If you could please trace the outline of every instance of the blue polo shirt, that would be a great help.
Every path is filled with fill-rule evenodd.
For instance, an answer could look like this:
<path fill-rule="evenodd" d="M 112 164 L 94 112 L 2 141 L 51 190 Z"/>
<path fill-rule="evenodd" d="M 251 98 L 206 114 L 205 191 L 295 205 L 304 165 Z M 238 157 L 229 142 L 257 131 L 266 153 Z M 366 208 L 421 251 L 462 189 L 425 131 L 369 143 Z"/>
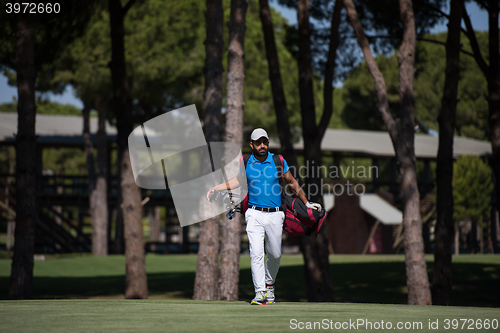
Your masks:
<path fill-rule="evenodd" d="M 279 184 L 278 171 L 274 162 L 273 157 L 274 154 L 268 152 L 267 158 L 262 162 L 255 158 L 254 153 L 250 156 L 245 169 L 247 178 L 249 201 L 249 206 L 254 206 L 268 208 L 272 208 L 281 206 L 281 190 Z M 288 163 L 284 159 L 284 166 L 283 175 L 289 170 Z M 240 174 L 242 174 L 240 169 Z"/>

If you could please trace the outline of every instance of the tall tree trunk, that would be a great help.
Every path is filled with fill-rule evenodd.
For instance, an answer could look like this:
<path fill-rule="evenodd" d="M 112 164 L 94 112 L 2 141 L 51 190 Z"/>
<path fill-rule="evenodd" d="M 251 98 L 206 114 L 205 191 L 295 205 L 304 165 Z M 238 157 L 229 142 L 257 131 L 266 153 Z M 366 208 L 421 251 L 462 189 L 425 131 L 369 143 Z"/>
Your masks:
<path fill-rule="evenodd" d="M 231 0 L 231 14 L 229 24 L 228 68 L 227 81 L 227 103 L 225 135 L 224 140 L 226 142 L 233 143 L 241 149 L 243 142 L 243 122 L 244 100 L 243 90 L 244 88 L 244 52 L 245 22 L 247 7 L 248 6 L 246 0 Z M 243 216 L 237 213 L 232 220 L 224 218 L 224 224 L 222 228 L 221 257 L 221 266 L 220 271 L 221 275 L 220 296 L 220 300 L 238 300 L 239 265 L 241 242 L 241 224 Z M 236 152 L 228 148 L 225 152 L 224 163 L 227 163 L 233 159 Z"/>
<path fill-rule="evenodd" d="M 36 74 L 34 48 L 34 28 L 32 16 L 18 14 L 16 56 L 16 64 L 18 95 L 18 131 L 16 137 L 16 218 L 14 253 L 11 269 L 9 292 L 9 299 L 24 299 L 31 298 L 32 294 L 34 257 L 35 224 L 37 215 L 36 198 L 36 149 L 35 123 L 36 119 L 35 88 Z"/>
<path fill-rule="evenodd" d="M 492 207 L 490 221 L 491 219 L 491 234 L 492 240 L 491 238 L 492 244 L 492 253 L 495 253 L 499 239 L 497 238 L 498 228 L 498 223 L 497 225 L 498 219 L 498 209 L 497 211 L 496 206 Z M 494 195 L 495 199 L 496 197 L 496 192 Z"/>
<path fill-rule="evenodd" d="M 121 207 L 122 199 L 121 189 L 121 185 L 122 184 L 118 183 L 116 195 L 116 210 L 115 227 L 115 231 L 113 243 L 113 254 L 124 254 L 125 241 L 124 240 L 124 233 L 123 212 Z M 117 161 L 122 161 L 122 153 L 120 147 L 117 147 Z M 119 166 L 117 172 L 116 179 L 119 180 L 121 179 L 121 171 Z"/>
<path fill-rule="evenodd" d="M 97 198 L 95 189 L 96 181 L 95 171 L 94 150 L 93 143 L 91 139 L 90 126 L 90 107 L 88 103 L 84 102 L 84 106 L 82 110 L 83 120 L 83 134 L 84 144 L 87 166 L 88 173 L 89 193 L 89 203 L 92 227 L 92 251 L 94 256 L 98 256 L 97 248 L 99 247 L 98 242 L 98 235 L 97 231 L 95 227 L 95 221 L 96 219 L 95 214 L 96 212 L 95 207 Z"/>
<path fill-rule="evenodd" d="M 222 64 L 223 50 L 223 15 L 222 0 L 207 0 L 207 5 L 205 17 L 206 21 L 206 31 L 207 35 L 205 43 L 206 50 L 205 71 L 204 114 L 204 124 L 205 138 L 208 143 L 220 141 L 221 137 L 222 78 L 223 70 Z M 219 243 L 219 229 L 220 217 L 216 217 L 206 220 L 200 223 L 200 243 L 199 247 L 193 299 L 198 300 L 214 300 L 219 299 L 219 280 L 218 257 L 220 248 Z M 206 199 L 202 199 L 200 205 L 201 209 L 209 209 L 207 203 Z M 211 165 L 209 160 L 202 163 L 205 167 Z"/>
<path fill-rule="evenodd" d="M 161 219 L 160 215 L 160 211 L 161 207 L 157 206 L 153 207 L 148 208 L 148 217 L 150 225 L 150 241 L 153 242 L 159 242 L 160 240 L 160 219 Z M 184 231 L 183 233 L 183 240 L 184 238 Z M 183 244 L 184 246 L 184 241 Z"/>
<path fill-rule="evenodd" d="M 298 58 L 299 76 L 299 86 L 304 146 L 309 148 L 304 150 L 305 165 L 315 168 L 321 167 L 321 143 L 333 110 L 333 92 L 332 88 L 333 76 L 335 66 L 336 48 L 338 44 L 338 28 L 340 21 L 341 2 L 337 0 L 332 18 L 330 46 L 325 77 L 325 88 L 324 92 L 325 102 L 325 108 L 319 126 L 316 123 L 316 118 L 313 85 L 313 78 L 309 18 L 310 0 L 299 0 L 297 14 L 299 39 L 298 37 L 299 54 Z M 329 254 L 327 233 L 323 232 L 316 238 L 302 237 L 300 247 L 303 254 L 308 300 L 320 302 L 333 301 L 333 291 L 328 258 Z M 309 169 L 306 179 L 306 194 L 310 200 L 323 204 L 322 195 L 322 180 L 319 173 Z"/>
<path fill-rule="evenodd" d="M 419 206 L 419 195 L 416 176 L 416 161 L 414 149 L 414 107 L 413 86 L 415 43 L 415 29 L 414 18 L 411 0 L 400 0 L 400 14 L 403 27 L 403 42 L 398 55 L 399 67 L 399 90 L 401 107 L 400 112 L 400 119 L 396 122 L 390 113 L 385 81 L 375 61 L 352 0 L 344 0 L 344 4 L 347 10 L 348 16 L 355 31 L 368 68 L 374 79 L 379 106 L 381 114 L 392 141 L 398 162 L 401 181 L 400 187 L 403 204 L 403 216 L 407 284 L 409 293 L 408 298 L 408 304 L 431 305 L 431 296 L 425 262 L 422 232 L 422 224 Z"/>
<path fill-rule="evenodd" d="M 107 151 L 108 147 L 106 130 L 107 108 L 102 98 L 96 96 L 94 103 L 98 113 L 97 147 L 97 170 L 95 192 L 96 190 L 95 222 L 92 228 L 96 230 L 96 237 L 98 249 L 93 250 L 95 255 L 104 256 L 108 255 L 108 208 L 107 187 L 108 169 Z"/>
<path fill-rule="evenodd" d="M 473 254 L 478 252 L 477 249 L 477 237 L 478 239 L 477 231 L 477 227 L 475 223 L 476 222 L 470 221 L 471 227 L 469 238 L 469 242 L 471 247 L 471 253 Z"/>
<path fill-rule="evenodd" d="M 90 106 L 84 102 L 84 109 L 82 110 L 84 122 L 83 134 L 88 171 L 89 185 L 89 191 L 90 195 L 89 200 L 90 211 L 92 227 L 92 251 L 94 256 L 106 256 L 108 252 L 107 237 L 107 221 L 108 217 L 107 200 L 106 165 L 106 152 L 107 148 L 105 128 L 105 111 L 102 106 L 99 97 L 95 97 L 94 103 L 99 114 L 99 126 L 97 134 L 98 140 L 98 168 L 96 176 L 93 141 L 91 140 L 90 123 Z"/>
<path fill-rule="evenodd" d="M 400 137 L 403 141 L 404 148 L 400 150 L 398 157 L 401 167 L 401 195 L 404 207 L 404 243 L 409 304 L 430 305 L 432 301 L 427 273 L 427 267 L 424 255 L 424 247 L 422 235 L 422 222 L 420 212 L 420 198 L 417 181 L 416 170 L 416 161 L 414 143 L 415 136 L 414 131 L 415 123 L 414 114 L 415 102 L 413 92 L 414 67 L 416 36 L 414 15 L 411 0 L 400 0 L 400 16 L 403 26 L 403 42 L 398 53 L 399 71 L 399 80 L 400 114 L 401 124 Z"/>
<path fill-rule="evenodd" d="M 280 70 L 280 64 L 277 52 L 274 34 L 274 28 L 268 2 L 268 0 L 259 0 L 260 8 L 260 16 L 262 24 L 269 70 L 269 76 L 271 84 L 274 107 L 276 115 L 277 128 L 281 146 L 281 152 L 290 167 L 293 167 L 294 170 L 298 170 L 298 163 L 296 154 L 293 145 L 289 121 L 289 113 L 283 89 L 283 85 Z M 298 176 L 298 172 L 297 174 L 293 176 Z"/>
<path fill-rule="evenodd" d="M 482 254 L 484 253 L 484 228 L 482 224 L 480 223 L 483 221 L 478 221 L 477 224 L 477 230 L 479 241 L 479 253 Z"/>
<path fill-rule="evenodd" d="M 488 83 L 488 97 L 489 119 L 493 157 L 493 162 L 495 177 L 495 183 L 497 203 L 497 209 L 500 209 L 500 65 L 499 42 L 499 5 L 498 1 L 488 0 L 489 34 L 489 62 L 490 60 Z"/>
<path fill-rule="evenodd" d="M 128 135 L 133 131 L 132 114 L 132 102 L 125 64 L 124 29 L 124 17 L 134 0 L 130 0 L 123 9 L 119 0 L 109 0 L 109 6 L 111 29 L 112 51 L 111 69 L 114 98 L 114 105 L 117 118 L 117 138 L 118 146 L 121 151 L 121 158 L 120 162 L 121 177 L 120 181 L 122 200 L 120 205 L 123 213 L 126 263 L 126 281 L 125 298 L 130 299 L 143 299 L 148 297 L 147 279 L 145 267 L 145 260 L 142 221 L 142 210 L 140 189 L 135 183 L 132 172 L 128 144 Z"/>
<path fill-rule="evenodd" d="M 452 181 L 453 175 L 453 144 L 459 75 L 459 67 L 461 22 L 464 0 L 451 0 L 450 13 L 446 46 L 446 65 L 444 91 L 443 95 L 441 113 L 438 119 L 439 125 L 439 143 L 436 172 L 437 186 L 437 221 L 435 233 L 435 245 L 432 296 L 434 305 L 451 305 L 452 267 L 452 244 L 454 236 L 453 201 Z"/>
<path fill-rule="evenodd" d="M 475 60 L 481 70 L 487 81 L 488 91 L 488 95 L 487 99 L 488 103 L 489 115 L 490 139 L 492 147 L 492 163 L 495 176 L 495 186 L 497 202 L 496 201 L 497 209 L 500 210 L 500 62 L 499 39 L 499 5 L 498 0 L 488 0 L 487 4 L 489 31 L 489 57 L 490 65 L 487 64 L 480 50 L 475 33 L 466 9 L 463 12 L 463 18 L 466 26 L 467 36 L 471 44 Z"/>

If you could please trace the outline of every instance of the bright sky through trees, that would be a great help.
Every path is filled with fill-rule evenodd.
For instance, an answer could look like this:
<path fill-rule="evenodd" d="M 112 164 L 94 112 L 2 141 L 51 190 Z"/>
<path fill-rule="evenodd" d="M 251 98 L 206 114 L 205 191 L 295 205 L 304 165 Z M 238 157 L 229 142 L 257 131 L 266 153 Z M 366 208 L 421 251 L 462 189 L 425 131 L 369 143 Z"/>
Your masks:
<path fill-rule="evenodd" d="M 487 11 L 481 11 L 475 2 L 471 2 L 466 5 L 475 30 L 486 31 L 488 27 Z M 83 107 L 82 101 L 74 97 L 72 87 L 68 86 L 62 95 L 49 94 L 49 99 L 63 104 L 71 104 L 79 108 Z M 0 103 L 11 102 L 14 95 L 17 99 L 17 88 L 9 86 L 7 83 L 7 79 L 4 75 L 0 74 Z M 296 24 L 297 20 L 296 11 L 279 5 L 276 0 L 272 0 L 270 5 L 276 8 L 291 24 Z M 430 31 L 433 33 L 443 32 L 446 31 L 446 22 L 437 26 Z"/>

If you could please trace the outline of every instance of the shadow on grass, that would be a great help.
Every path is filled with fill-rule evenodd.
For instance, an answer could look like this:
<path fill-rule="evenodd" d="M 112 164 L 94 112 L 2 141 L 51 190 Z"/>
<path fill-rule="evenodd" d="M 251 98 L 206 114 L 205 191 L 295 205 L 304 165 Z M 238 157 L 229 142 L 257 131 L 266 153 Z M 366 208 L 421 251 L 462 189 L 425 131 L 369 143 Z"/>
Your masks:
<path fill-rule="evenodd" d="M 347 263 L 331 264 L 331 271 L 336 302 L 367 303 L 406 304 L 407 294 L 405 268 L 404 262 L 380 262 L 378 263 Z M 479 306 L 496 307 L 500 306 L 500 265 L 486 264 L 453 263 L 453 283 L 452 304 L 463 306 Z M 123 274 L 114 276 L 90 277 L 38 277 L 34 278 L 33 297 L 39 299 L 70 298 L 109 297 L 123 294 L 125 286 Z M 162 298 L 191 299 L 193 294 L 193 288 L 195 276 L 195 272 L 177 272 L 173 273 L 148 273 L 148 285 L 150 295 Z M 276 284 L 277 301 L 307 301 L 303 266 L 283 266 L 280 270 Z M 240 273 L 239 294 L 241 300 L 250 300 L 254 295 L 250 269 L 242 269 Z M 7 277 L 1 277 L 0 282 L 0 295 L 5 299 L 9 282 Z M 429 272 L 432 272 L 432 264 L 428 264 Z"/>

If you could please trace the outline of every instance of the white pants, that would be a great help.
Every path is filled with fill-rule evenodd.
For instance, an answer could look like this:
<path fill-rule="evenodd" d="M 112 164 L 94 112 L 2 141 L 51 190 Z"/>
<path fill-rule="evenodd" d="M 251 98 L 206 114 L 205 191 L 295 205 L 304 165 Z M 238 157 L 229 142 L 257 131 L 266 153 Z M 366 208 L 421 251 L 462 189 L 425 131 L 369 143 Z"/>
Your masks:
<path fill-rule="evenodd" d="M 250 208 L 245 212 L 246 225 L 246 229 L 249 241 L 251 262 L 252 279 L 254 284 L 255 292 L 266 290 L 266 284 L 270 285 L 274 284 L 279 269 L 281 254 L 282 231 L 285 214 L 281 211 L 275 212 L 262 212 Z M 264 266 L 264 251 L 268 257 Z"/>

